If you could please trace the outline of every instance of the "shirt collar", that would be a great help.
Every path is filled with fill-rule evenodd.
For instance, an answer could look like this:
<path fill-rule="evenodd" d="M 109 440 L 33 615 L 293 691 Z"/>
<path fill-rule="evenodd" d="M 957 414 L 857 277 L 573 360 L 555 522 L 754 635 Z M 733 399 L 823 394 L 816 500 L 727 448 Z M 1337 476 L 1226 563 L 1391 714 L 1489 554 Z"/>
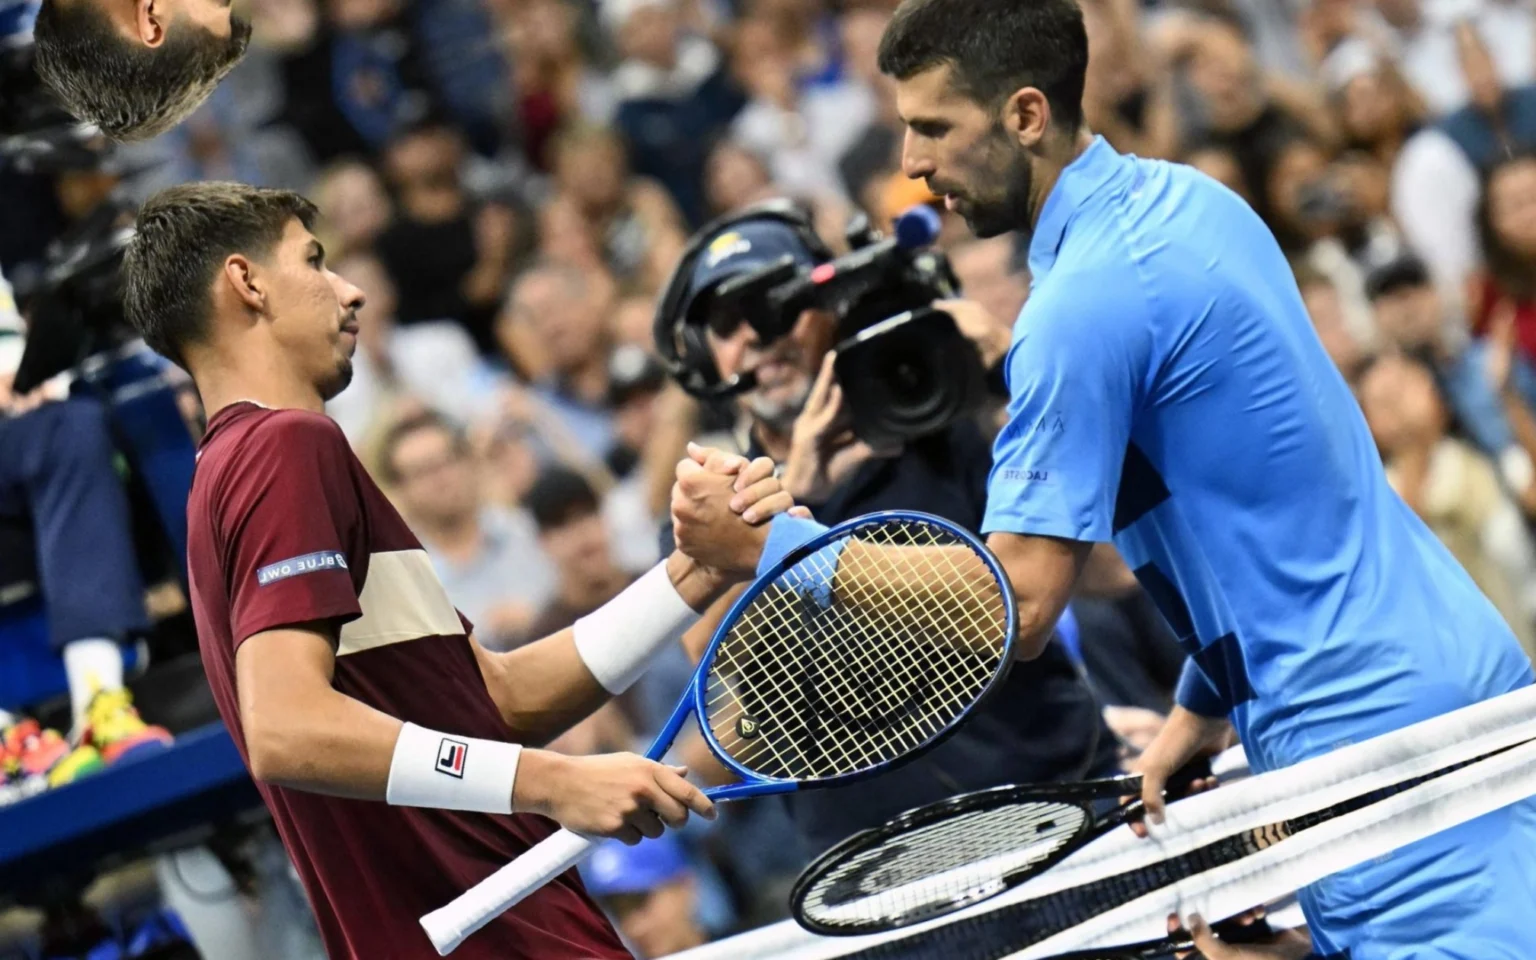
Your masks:
<path fill-rule="evenodd" d="M 1062 171 L 1046 200 L 1032 237 L 1029 249 L 1029 264 L 1032 276 L 1038 280 L 1053 266 L 1068 225 L 1075 214 L 1117 171 L 1122 156 L 1101 136 L 1096 136 L 1090 146 Z"/>

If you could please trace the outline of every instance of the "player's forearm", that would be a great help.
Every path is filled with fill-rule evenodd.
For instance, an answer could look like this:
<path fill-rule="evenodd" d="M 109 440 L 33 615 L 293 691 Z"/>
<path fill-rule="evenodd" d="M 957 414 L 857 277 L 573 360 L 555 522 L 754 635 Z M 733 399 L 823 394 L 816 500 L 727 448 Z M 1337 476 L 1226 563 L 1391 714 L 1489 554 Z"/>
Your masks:
<path fill-rule="evenodd" d="M 333 689 L 326 694 L 305 697 L 301 703 L 272 704 L 269 710 L 247 708 L 244 712 L 244 731 L 252 776 L 262 782 L 293 789 L 356 799 L 383 800 L 386 794 L 394 748 L 402 722 Z"/>
<path fill-rule="evenodd" d="M 724 592 L 730 582 L 675 552 L 660 569 L 653 569 L 604 606 L 563 631 L 504 654 L 490 654 L 476 647 L 487 688 L 517 742 L 527 745 L 545 744 L 591 714 L 611 697 L 627 688 L 642 672 L 660 649 L 677 641 L 699 620 L 696 611 L 704 610 Z"/>
<path fill-rule="evenodd" d="M 610 699 L 611 695 L 598 681 L 579 655 L 571 627 L 504 654 L 487 654 L 496 661 L 495 672 L 486 676 L 488 688 L 516 742 L 530 747 L 546 744 L 589 716 Z"/>

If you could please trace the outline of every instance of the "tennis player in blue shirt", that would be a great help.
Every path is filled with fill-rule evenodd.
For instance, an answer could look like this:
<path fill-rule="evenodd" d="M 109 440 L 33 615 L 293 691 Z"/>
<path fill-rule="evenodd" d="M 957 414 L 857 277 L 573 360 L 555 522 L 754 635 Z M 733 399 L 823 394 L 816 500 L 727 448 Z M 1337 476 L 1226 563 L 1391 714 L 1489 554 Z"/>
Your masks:
<path fill-rule="evenodd" d="M 1018 594 L 1024 655 L 1040 650 L 1065 606 L 1092 542 L 1113 540 L 1191 654 L 1171 718 L 1142 760 L 1149 806 L 1161 812 L 1161 784 L 1231 721 L 1257 771 L 1276 769 L 1533 683 L 1532 667 L 1497 612 L 1430 531 L 1391 490 L 1358 406 L 1315 335 L 1287 263 L 1268 229 L 1240 198 L 1191 168 L 1121 155 L 1084 129 L 1081 106 L 1088 42 L 1075 0 L 905 0 L 882 39 L 879 66 L 898 81 L 897 106 L 907 124 L 903 164 L 984 237 L 1014 230 L 1029 234 L 1033 289 L 1017 324 L 1007 366 L 1010 420 L 996 442 L 984 529 Z M 1536 946 L 1536 808 L 1529 802 L 1504 809 L 1315 884 L 1301 895 L 1316 956 L 1362 960 L 1529 960 Z M 1191 923 L 1208 958 L 1296 955 L 1215 943 L 1203 923 Z"/>

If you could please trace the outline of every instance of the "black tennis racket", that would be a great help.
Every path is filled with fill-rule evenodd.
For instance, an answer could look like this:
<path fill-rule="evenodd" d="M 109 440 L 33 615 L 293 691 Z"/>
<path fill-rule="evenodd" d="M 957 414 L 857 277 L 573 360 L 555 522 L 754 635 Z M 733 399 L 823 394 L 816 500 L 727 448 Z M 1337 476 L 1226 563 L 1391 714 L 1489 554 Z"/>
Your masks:
<path fill-rule="evenodd" d="M 831 848 L 803 871 L 791 893 L 791 911 L 802 927 L 822 935 L 858 935 L 892 930 L 949 914 L 1012 889 L 1109 831 L 1142 818 L 1145 809 L 1139 798 L 1116 806 L 1114 800 L 1142 793 L 1142 777 L 1136 775 L 1060 784 L 1006 786 L 967 794 L 912 810 L 880 826 L 860 832 Z M 1174 799 L 1185 795 L 1196 780 L 1211 776 L 1208 760 L 1202 759 L 1183 768 L 1171 778 L 1166 794 Z"/>
<path fill-rule="evenodd" d="M 1105 877 L 999 908 L 847 954 L 841 960 L 921 960 L 941 956 L 948 960 L 997 960 L 1017 954 L 1105 913 L 1177 883 L 1252 856 L 1296 834 L 1348 814 L 1512 748 L 1503 748 L 1414 778 L 1374 790 L 1317 811 L 1240 832 L 1154 864 L 1115 873 L 1113 862 L 1105 864 Z M 1187 933 L 1180 932 L 1163 939 L 1132 944 L 1099 947 L 1049 955 L 1051 960 L 1144 960 L 1191 948 Z M 1228 922 L 1213 926 L 1225 940 L 1264 932 Z"/>

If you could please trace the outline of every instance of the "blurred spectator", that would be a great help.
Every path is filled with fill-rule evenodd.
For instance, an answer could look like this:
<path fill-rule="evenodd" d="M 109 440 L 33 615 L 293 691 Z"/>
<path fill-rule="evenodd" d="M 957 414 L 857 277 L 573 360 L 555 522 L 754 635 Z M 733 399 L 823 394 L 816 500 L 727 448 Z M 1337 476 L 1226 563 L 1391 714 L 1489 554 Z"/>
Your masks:
<path fill-rule="evenodd" d="M 610 328 L 610 337 L 616 348 L 625 345 L 632 345 L 650 353 L 655 353 L 654 328 L 655 303 L 652 298 L 645 296 L 628 296 L 619 301 L 611 313 Z"/>
<path fill-rule="evenodd" d="M 1532 545 L 1518 509 L 1503 490 L 1493 463 L 1466 443 L 1447 435 L 1449 414 L 1429 365 L 1400 353 L 1376 359 L 1360 377 L 1359 396 L 1364 414 L 1380 449 L 1391 484 L 1407 504 L 1425 520 L 1503 616 L 1529 655 L 1536 655 L 1536 634 L 1532 625 L 1532 587 L 1536 572 Z"/>
<path fill-rule="evenodd" d="M 660 559 L 654 532 L 664 516 L 653 508 L 650 487 L 642 463 L 642 458 L 657 429 L 658 399 L 668 382 L 660 362 L 642 347 L 632 345 L 616 348 L 611 357 L 608 404 L 614 411 L 616 441 L 607 458 L 607 465 L 618 482 L 605 497 L 603 511 L 606 523 L 613 537 L 617 562 L 627 571 L 640 575 Z"/>
<path fill-rule="evenodd" d="M 664 277 L 674 261 L 666 252 L 680 253 L 685 235 L 682 219 L 668 194 L 653 182 L 631 176 L 621 141 L 611 132 L 601 128 L 581 127 L 562 132 L 552 145 L 555 181 L 562 197 L 572 202 L 595 238 L 608 269 L 622 281 L 659 270 L 653 260 L 665 260 L 659 274 Z"/>
<path fill-rule="evenodd" d="M 991 316 L 1002 319 L 1018 317 L 1028 294 L 1028 274 L 1020 261 L 1014 238 L 1007 235 L 986 240 L 973 240 L 948 251 L 951 264 L 961 284 L 965 298 L 980 303 Z"/>
<path fill-rule="evenodd" d="M 1228 148 L 1237 159 L 1248 189 L 1246 194 L 1259 202 L 1258 211 L 1268 219 L 1267 201 L 1271 170 L 1282 145 L 1303 133 L 1322 145 L 1331 146 L 1338 141 L 1338 126 L 1322 92 L 1308 83 L 1263 70 L 1239 20 L 1229 17 L 1169 14 L 1160 19 L 1148 35 L 1152 56 L 1180 68 L 1197 98 L 1198 111 L 1188 135 L 1191 142 L 1203 142 Z"/>
<path fill-rule="evenodd" d="M 1226 186 L 1253 207 L 1258 208 L 1244 176 L 1243 169 L 1236 156 L 1229 148 L 1214 144 L 1204 144 L 1193 148 L 1184 155 L 1183 162 L 1197 169 Z"/>
<path fill-rule="evenodd" d="M 1392 211 L 1417 254 L 1426 260 L 1436 281 L 1449 299 L 1458 300 L 1466 293 L 1465 284 L 1478 265 L 1480 254 L 1475 222 L 1484 174 L 1512 153 L 1536 149 L 1536 85 L 1502 86 L 1489 53 L 1476 33 L 1467 28 L 1458 32 L 1463 72 L 1472 92 L 1469 103 L 1416 134 L 1405 144 L 1392 179 Z"/>
<path fill-rule="evenodd" d="M 540 438 L 560 457 L 601 460 L 615 443 L 612 415 L 607 406 L 609 386 L 607 313 L 612 302 L 611 285 L 603 285 L 568 265 L 546 263 L 533 266 L 518 277 L 498 326 L 499 339 L 514 368 L 526 370 L 529 365 L 519 361 L 531 344 L 541 351 L 532 376 L 540 407 L 551 415 L 539 423 Z"/>
<path fill-rule="evenodd" d="M 830 79 L 837 74 L 827 65 L 822 76 L 812 81 L 800 72 L 795 33 L 783 30 L 784 19 L 755 18 L 741 22 L 736 32 L 732 71 L 751 98 L 732 125 L 732 137 L 766 160 L 773 179 L 782 191 L 808 201 L 829 195 L 844 197 L 837 163 L 876 115 L 875 96 L 866 85 Z M 776 0 L 783 7 L 799 0 Z"/>
<path fill-rule="evenodd" d="M 398 288 L 398 320 L 403 324 L 435 320 L 452 320 L 462 324 L 483 352 L 494 351 L 493 319 L 510 275 L 519 221 L 512 210 L 499 204 L 475 204 L 462 184 L 460 170 L 463 159 L 463 141 L 454 128 L 436 121 L 406 131 L 389 144 L 384 163 L 397 200 L 394 219 L 377 240 L 378 253 Z"/>
<path fill-rule="evenodd" d="M 1487 268 L 1474 279 L 1470 300 L 1474 333 L 1487 333 L 1493 316 L 1503 308 L 1512 311 L 1519 350 L 1528 361 L 1536 360 L 1536 155 L 1522 154 L 1496 165 L 1488 174 L 1477 210 L 1477 228 Z"/>
<path fill-rule="evenodd" d="M 471 445 L 477 459 L 482 465 L 482 487 L 487 503 L 509 509 L 518 508 L 536 479 L 540 468 L 538 452 L 533 441 L 533 403 L 525 388 L 514 386 L 504 390 L 492 410 L 473 425 L 470 432 Z"/>
<path fill-rule="evenodd" d="M 1367 151 L 1390 168 L 1407 139 L 1427 119 L 1427 108 L 1401 75 L 1393 61 L 1380 56 L 1364 41 L 1352 39 L 1335 51 L 1325 65 L 1325 74 L 1333 93 L 1333 102 L 1338 110 L 1346 143 L 1351 147 Z"/>
<path fill-rule="evenodd" d="M 612 918 L 622 938 L 641 960 L 663 957 L 704 944 L 709 939 L 698 918 L 699 908 L 694 868 L 689 862 L 682 841 L 671 833 L 630 847 L 613 840 L 602 843 L 580 870 L 588 891 Z"/>
<path fill-rule="evenodd" d="M 524 500 L 537 526 L 539 544 L 554 568 L 555 591 L 533 621 L 532 636 L 544 636 L 567 627 L 619 593 L 634 578 L 617 565 L 597 494 L 583 475 L 566 467 L 555 466 L 544 468 Z"/>
<path fill-rule="evenodd" d="M 704 186 L 705 200 L 705 218 L 712 219 L 774 196 L 776 192 L 767 168 L 759 156 L 738 144 L 728 140 L 721 140 L 712 149 L 706 162 Z"/>
<path fill-rule="evenodd" d="M 1367 287 L 1375 312 L 1376 326 L 1384 348 L 1409 354 L 1427 364 L 1437 377 L 1438 386 L 1467 436 L 1485 453 L 1502 459 L 1515 441 L 1486 372 L 1485 345 L 1461 336 L 1459 317 L 1449 310 L 1421 261 L 1407 257 L 1382 266 L 1369 275 Z M 1518 497 L 1534 496 L 1528 476 L 1523 480 L 1507 472 Z M 1516 383 L 1536 383 L 1529 365 L 1517 363 Z"/>
<path fill-rule="evenodd" d="M 1172 158 L 1177 154 L 1182 133 L 1176 104 L 1175 71 L 1151 58 L 1142 37 L 1141 12 L 1136 0 L 1085 0 L 1082 6 L 1089 42 L 1090 56 L 1083 98 L 1085 118 L 1091 129 L 1107 138 L 1118 150 L 1152 158 Z"/>
<path fill-rule="evenodd" d="M 1269 213 L 1269 224 L 1284 251 L 1329 277 L 1352 309 L 1363 309 L 1365 275 L 1370 266 L 1396 258 L 1402 251 L 1402 240 L 1387 214 L 1387 170 L 1369 154 L 1355 153 L 1331 162 L 1325 150 L 1314 141 L 1297 138 L 1279 146 L 1272 165 L 1265 198 Z"/>
<path fill-rule="evenodd" d="M 476 637 L 489 649 L 503 650 L 553 631 L 530 629 L 538 612 L 553 598 L 557 580 L 538 544 L 533 523 L 526 514 L 487 505 L 482 500 L 476 468 L 465 436 L 440 416 L 426 413 L 399 421 L 388 431 L 381 454 L 382 482 L 396 494 L 402 512 L 422 542 L 450 598 L 476 628 Z"/>
<path fill-rule="evenodd" d="M 1536 33 L 1536 18 L 1528 4 L 1496 0 L 1372 0 L 1376 16 L 1366 16 L 1360 30 L 1379 38 L 1379 44 L 1393 51 L 1402 64 L 1402 72 L 1437 115 L 1464 107 L 1472 93 L 1471 84 L 1461 68 L 1463 38 L 1457 36 L 1463 31 L 1486 45 L 1496 80 L 1507 87 L 1530 83 L 1536 76 L 1536 47 L 1531 39 Z"/>
<path fill-rule="evenodd" d="M 428 114 L 432 103 L 429 80 L 405 5 L 399 0 L 316 0 L 323 13 L 323 22 L 308 27 L 306 38 L 295 40 L 281 58 L 280 68 L 286 93 L 281 119 L 300 133 L 316 162 L 326 164 L 345 155 L 366 155 L 383 146 L 401 125 L 418 121 Z"/>
<path fill-rule="evenodd" d="M 1362 333 L 1373 329 L 1369 310 L 1358 316 L 1345 303 L 1333 281 L 1319 271 L 1302 265 L 1296 269 L 1296 280 L 1312 324 L 1331 360 L 1347 381 L 1353 383 L 1367 360 L 1367 345 Z"/>
<path fill-rule="evenodd" d="M 689 223 L 699 225 L 708 217 L 705 168 L 709 146 L 743 106 L 745 98 L 731 80 L 722 55 L 708 38 L 681 31 L 679 0 L 603 0 L 602 17 L 624 59 L 612 77 L 619 102 L 614 126 L 626 139 L 634 172 L 662 184 Z"/>
<path fill-rule="evenodd" d="M 367 163 L 354 159 L 340 161 L 325 170 L 321 175 L 312 193 L 321 215 L 317 225 L 329 259 L 334 263 L 354 254 L 364 254 L 372 251 L 375 241 L 388 225 L 391 218 L 390 200 L 376 171 Z"/>
<path fill-rule="evenodd" d="M 577 32 L 578 8 L 567 0 L 524 0 L 504 16 L 502 28 L 513 69 L 515 124 L 520 133 L 523 153 L 538 169 L 549 170 L 551 139 L 562 126 L 577 122 L 602 125 L 610 122 L 614 107 L 613 88 L 607 77 L 590 63 L 579 45 Z"/>

